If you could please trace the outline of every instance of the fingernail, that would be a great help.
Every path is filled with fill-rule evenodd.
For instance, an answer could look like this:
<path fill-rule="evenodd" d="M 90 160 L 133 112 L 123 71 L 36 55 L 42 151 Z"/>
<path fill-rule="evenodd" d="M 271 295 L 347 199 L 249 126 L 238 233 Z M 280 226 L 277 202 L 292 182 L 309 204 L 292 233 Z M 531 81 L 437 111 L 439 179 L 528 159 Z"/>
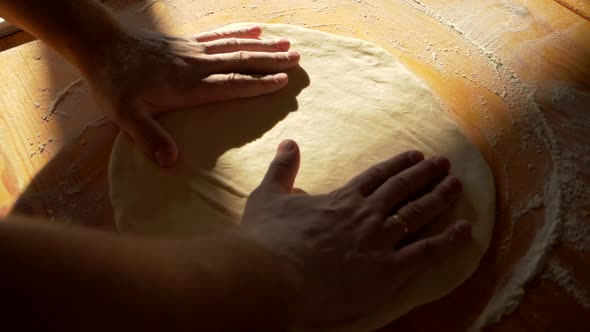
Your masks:
<path fill-rule="evenodd" d="M 286 55 L 289 60 L 294 61 L 299 60 L 300 58 L 300 54 L 296 51 L 288 51 Z"/>
<path fill-rule="evenodd" d="M 460 180 L 454 176 L 451 175 L 446 177 L 444 185 L 446 186 L 446 188 L 452 191 L 461 191 L 462 189 L 462 184 Z"/>
<path fill-rule="evenodd" d="M 258 32 L 262 29 L 261 28 L 257 26 L 253 26 L 248 28 L 248 32 L 254 32 L 252 33 Z"/>
<path fill-rule="evenodd" d="M 417 151 L 410 151 L 408 156 L 411 162 L 416 163 L 423 160 L 424 159 L 424 155 L 421 152 Z"/>
<path fill-rule="evenodd" d="M 441 156 L 437 156 L 432 159 L 432 162 L 438 167 L 442 169 L 448 169 L 450 166 L 450 161 L 446 158 Z"/>
<path fill-rule="evenodd" d="M 471 233 L 471 225 L 465 221 L 459 221 L 454 227 L 454 238 L 463 239 L 470 237 Z"/>
<path fill-rule="evenodd" d="M 168 167 L 169 165 L 168 157 L 166 152 L 163 148 L 155 152 L 155 157 L 156 161 L 160 167 Z"/>
<path fill-rule="evenodd" d="M 276 39 L 275 42 L 274 42 L 277 47 L 284 48 L 288 48 L 290 45 L 290 41 L 286 39 Z"/>
<path fill-rule="evenodd" d="M 290 140 L 286 140 L 282 142 L 281 143 L 278 148 L 279 151 L 284 153 L 288 153 L 292 152 L 296 149 L 296 145 L 294 141 Z"/>
<path fill-rule="evenodd" d="M 288 80 L 288 75 L 284 73 L 277 73 L 279 74 L 275 74 L 274 77 L 275 82 L 280 83 L 282 83 Z"/>

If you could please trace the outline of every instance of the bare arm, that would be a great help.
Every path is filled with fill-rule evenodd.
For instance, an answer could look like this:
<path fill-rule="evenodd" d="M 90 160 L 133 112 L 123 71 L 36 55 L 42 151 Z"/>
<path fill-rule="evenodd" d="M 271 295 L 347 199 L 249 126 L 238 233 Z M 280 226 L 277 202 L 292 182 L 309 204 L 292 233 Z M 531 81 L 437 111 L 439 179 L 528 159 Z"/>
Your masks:
<path fill-rule="evenodd" d="M 120 24 L 104 6 L 94 0 L 52 0 L 48 1 L 30 0 L 0 0 L 0 14 L 6 19 L 42 40 L 59 52 L 67 59 L 84 71 L 101 65 L 96 61 L 103 61 L 103 56 L 106 52 L 106 48 L 112 46 L 112 42 L 122 34 L 122 28 Z"/>
<path fill-rule="evenodd" d="M 3 302 L 10 312 L 3 311 L 2 329 L 14 326 L 21 330 L 49 330 L 110 331 L 116 330 L 137 331 L 157 330 L 248 331 L 255 328 L 260 332 L 281 325 L 291 287 L 287 270 L 279 268 L 282 264 L 251 241 L 235 233 L 220 233 L 213 237 L 179 240 L 165 240 L 145 239 L 61 226 L 41 221 L 13 217 L 0 223 L 0 267 L 3 272 L 0 287 Z"/>
<path fill-rule="evenodd" d="M 444 157 L 425 159 L 419 152 L 408 152 L 387 160 L 360 174 L 343 187 L 329 194 L 312 196 L 292 189 L 299 166 L 299 149 L 294 142 L 286 141 L 280 147 L 261 184 L 248 198 L 241 226 L 184 239 L 154 239 L 111 234 L 16 218 L 0 223 L 0 266 L 3 272 L 0 293 L 12 312 L 3 314 L 3 323 L 31 330 L 44 328 L 74 330 L 140 330 L 271 331 L 275 328 L 316 326 L 356 318 L 371 311 L 396 295 L 405 283 L 461 248 L 470 240 L 470 225 L 462 220 L 439 234 L 395 248 L 407 234 L 418 231 L 436 219 L 460 197 L 461 183 L 448 173 L 451 163 Z M 434 183 L 438 183 L 430 191 L 404 205 L 405 200 Z M 393 217 L 389 214 L 392 205 L 401 206 Z M 409 186 L 399 189 L 400 182 Z"/>
<path fill-rule="evenodd" d="M 61 327 L 71 330 L 145 330 L 189 329 L 224 330 L 237 327 L 247 330 L 251 327 L 281 325 L 283 302 L 289 288 L 282 278 L 283 272 L 272 256 L 252 242 L 235 233 L 219 233 L 214 236 L 188 240 L 150 240 L 61 226 L 24 218 L 10 217 L 0 223 L 0 267 L 3 272 L 0 292 L 5 303 L 10 303 L 10 314 L 4 312 L 2 325 L 13 325 L 25 330 L 27 324 L 34 328 Z M 220 34 L 202 34 L 187 38 L 125 28 L 105 7 L 95 0 L 0 0 L 0 15 L 42 40 L 79 68 L 92 86 L 98 102 L 109 116 L 126 131 L 160 164 L 169 165 L 175 157 L 174 142 L 150 116 L 169 109 L 273 92 L 287 85 L 286 77 L 271 74 L 296 65 L 298 58 L 286 53 L 290 45 L 284 40 L 262 42 L 256 39 L 262 32 L 256 27 Z M 254 72 L 270 74 L 259 77 L 218 73 L 221 67 L 226 72 Z M 249 54 L 248 50 L 257 51 L 246 61 L 235 61 L 241 50 Z M 129 58 L 129 50 L 141 50 L 141 56 Z M 155 96 L 163 104 L 155 105 L 145 96 Z M 156 153 L 163 148 L 167 154 L 162 161 Z"/>
<path fill-rule="evenodd" d="M 262 30 L 255 26 L 218 33 L 204 33 L 187 36 L 175 36 L 157 31 L 148 31 L 124 25 L 96 0 L 0 0 L 0 15 L 36 36 L 60 53 L 80 69 L 89 83 L 96 101 L 107 116 L 134 140 L 152 160 L 164 167 L 173 166 L 179 152 L 172 137 L 154 118 L 157 114 L 176 109 L 239 98 L 252 97 L 276 92 L 287 85 L 289 76 L 282 72 L 298 65 L 299 53 L 290 50 L 290 43 L 287 39 L 259 40 Z"/>
<path fill-rule="evenodd" d="M 353 318 L 370 310 L 395 295 L 404 282 L 459 248 L 469 240 L 469 224 L 460 223 L 435 236 L 393 251 L 393 247 L 409 230 L 416 231 L 441 215 L 460 194 L 460 184 L 449 175 L 429 193 L 413 202 L 415 208 L 399 207 L 401 219 L 388 216 L 394 196 L 400 198 L 398 205 L 426 186 L 421 181 L 438 181 L 449 169 L 448 162 L 423 161 L 406 153 L 362 174 L 342 189 L 326 195 L 312 196 L 293 192 L 292 186 L 298 169 L 299 152 L 293 142 L 291 149 L 283 145 L 262 184 L 249 199 L 242 228 L 233 232 L 221 232 L 198 238 L 158 240 L 103 233 L 12 217 L 0 223 L 0 267 L 3 273 L 0 293 L 10 312 L 3 311 L 3 323 L 20 329 L 108 330 L 144 330 L 265 331 L 275 327 L 312 325 Z M 217 34 L 202 34 L 186 38 L 124 28 L 95 0 L 0 0 L 0 14 L 48 43 L 81 69 L 104 111 L 154 159 L 162 166 L 172 165 L 178 152 L 171 137 L 151 116 L 170 109 L 274 92 L 287 85 L 288 76 L 280 73 L 298 64 L 299 56 L 286 40 L 261 41 L 259 26 Z M 416 186 L 412 191 L 398 193 L 390 178 L 399 178 Z M 229 73 L 264 73 L 261 77 Z"/>

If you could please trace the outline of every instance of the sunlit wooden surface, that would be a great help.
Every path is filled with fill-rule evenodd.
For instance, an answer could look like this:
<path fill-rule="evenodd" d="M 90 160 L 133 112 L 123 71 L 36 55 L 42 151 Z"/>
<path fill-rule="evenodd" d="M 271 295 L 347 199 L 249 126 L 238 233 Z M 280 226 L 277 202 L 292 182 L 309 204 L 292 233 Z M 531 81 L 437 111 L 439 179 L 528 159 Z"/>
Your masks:
<path fill-rule="evenodd" d="M 169 0 L 165 1 L 112 1 L 128 23 L 176 33 L 193 33 L 240 21 L 296 24 L 336 34 L 355 37 L 373 42 L 388 50 L 432 88 L 491 165 L 496 180 L 498 208 L 494 237 L 489 251 L 475 275 L 464 285 L 440 301 L 420 307 L 389 326 L 383 331 L 462 331 L 475 320 L 500 281 L 527 249 L 548 212 L 542 204 L 513 223 L 514 214 L 534 194 L 544 190 L 546 175 L 562 160 L 555 158 L 573 155 L 572 166 L 579 172 L 574 176 L 586 185 L 590 184 L 590 52 L 590 3 L 584 0 L 484 1 L 449 0 L 393 1 L 324 1 L 299 0 L 291 1 Z M 80 78 L 79 73 L 38 41 L 0 53 L 0 170 L 3 185 L 0 189 L 0 207 L 3 214 L 13 211 L 46 217 L 53 220 L 112 229 L 112 214 L 108 196 L 107 165 L 111 146 L 118 129 L 103 119 L 90 97 L 84 82 L 74 84 L 52 114 L 51 107 L 57 93 Z M 590 331 L 590 312 L 552 281 L 535 277 L 528 285 L 519 307 L 499 322 L 488 327 L 488 331 Z M 590 254 L 571 243 L 557 241 L 549 256 L 567 266 L 582 285 L 590 288 Z M 575 215 L 577 223 L 590 223 L 590 202 L 582 205 L 564 201 L 565 217 Z M 549 140 L 539 133 L 536 112 L 541 112 L 555 139 Z M 567 91 L 566 101 L 555 99 L 559 91 Z"/>

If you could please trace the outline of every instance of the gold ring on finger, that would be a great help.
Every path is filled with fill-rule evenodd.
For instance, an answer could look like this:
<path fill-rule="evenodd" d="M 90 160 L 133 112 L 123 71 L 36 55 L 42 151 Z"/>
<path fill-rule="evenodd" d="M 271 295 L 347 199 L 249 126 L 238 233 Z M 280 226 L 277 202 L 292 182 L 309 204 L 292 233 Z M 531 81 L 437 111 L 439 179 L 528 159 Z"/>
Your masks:
<path fill-rule="evenodd" d="M 409 230 L 407 224 L 401 220 L 401 218 L 396 214 L 394 214 L 394 215 L 386 219 L 384 226 L 386 228 L 392 227 L 396 224 L 400 226 L 404 234 L 408 234 Z"/>

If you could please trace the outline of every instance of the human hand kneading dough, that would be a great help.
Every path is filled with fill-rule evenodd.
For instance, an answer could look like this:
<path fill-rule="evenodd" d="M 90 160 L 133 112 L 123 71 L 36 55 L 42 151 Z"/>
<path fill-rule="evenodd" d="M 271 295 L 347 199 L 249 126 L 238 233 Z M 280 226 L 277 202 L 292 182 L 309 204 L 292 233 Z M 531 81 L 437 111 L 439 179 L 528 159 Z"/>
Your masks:
<path fill-rule="evenodd" d="M 401 240 L 440 217 L 461 194 L 461 183 L 449 174 L 450 162 L 442 156 L 427 160 L 418 152 L 407 152 L 372 167 L 336 191 L 323 195 L 310 195 L 293 187 L 299 166 L 299 149 L 294 141 L 284 141 L 260 186 L 249 197 L 240 227 L 229 227 L 188 237 L 163 237 L 111 232 L 57 222 L 11 214 L 0 219 L 0 261 L 4 273 L 0 289 L 4 302 L 2 328 L 8 331 L 275 331 L 294 326 L 306 326 L 358 318 L 396 295 L 403 284 L 466 244 L 471 235 L 470 225 L 461 220 L 439 234 L 411 243 Z M 83 73 L 104 112 L 140 145 L 147 155 L 163 167 L 173 165 L 178 153 L 174 140 L 152 117 L 169 110 L 213 102 L 272 93 L 287 85 L 287 76 L 280 73 L 299 64 L 299 53 L 289 52 L 289 40 L 258 41 L 261 32 L 259 26 L 221 33 L 207 33 L 188 38 L 127 28 L 98 0 L 0 0 L 0 15 L 52 47 Z"/>
<path fill-rule="evenodd" d="M 405 236 L 418 231 L 441 216 L 461 196 L 462 186 L 458 179 L 448 174 L 450 163 L 445 157 L 436 157 L 426 160 L 419 151 L 406 152 L 372 167 L 356 177 L 343 187 L 325 195 L 312 196 L 293 188 L 299 165 L 300 156 L 296 142 L 287 140 L 282 143 L 261 184 L 249 197 L 244 213 L 241 227 L 264 248 L 288 261 L 301 285 L 295 296 L 290 318 L 292 323 L 298 326 L 319 324 L 355 318 L 394 297 L 401 286 L 412 277 L 434 265 L 464 245 L 470 239 L 471 227 L 466 221 L 459 221 L 437 235 L 394 249 Z M 434 188 L 416 198 L 416 194 L 435 184 Z"/>
<path fill-rule="evenodd" d="M 127 26 L 96 0 L 56 0 L 52 1 L 30 0 L 14 1 L 0 0 L 0 14 L 6 19 L 24 29 L 49 45 L 79 69 L 88 81 L 96 100 L 108 117 L 129 134 L 148 156 L 162 166 L 170 166 L 175 162 L 178 153 L 176 145 L 171 136 L 153 118 L 156 114 L 175 109 L 239 98 L 257 96 L 272 93 L 286 86 L 288 78 L 284 71 L 298 65 L 300 54 L 290 51 L 290 43 L 287 39 L 259 40 L 262 28 L 255 26 L 224 32 L 210 32 L 188 37 L 174 36 L 158 31 L 149 31 Z"/>
<path fill-rule="evenodd" d="M 95 96 L 105 113 L 138 143 L 145 153 L 162 167 L 171 166 L 176 160 L 178 153 L 174 140 L 152 116 L 170 110 L 227 100 L 269 94 L 287 86 L 288 76 L 282 72 L 297 65 L 300 57 L 296 51 L 289 51 L 290 43 L 287 39 L 263 40 L 256 39 L 263 33 L 259 27 L 253 26 L 248 28 L 219 32 L 209 32 L 186 38 L 168 35 L 160 32 L 124 28 L 110 49 L 102 66 L 91 65 L 85 72 Z M 247 74 L 264 74 L 255 76 Z"/>

